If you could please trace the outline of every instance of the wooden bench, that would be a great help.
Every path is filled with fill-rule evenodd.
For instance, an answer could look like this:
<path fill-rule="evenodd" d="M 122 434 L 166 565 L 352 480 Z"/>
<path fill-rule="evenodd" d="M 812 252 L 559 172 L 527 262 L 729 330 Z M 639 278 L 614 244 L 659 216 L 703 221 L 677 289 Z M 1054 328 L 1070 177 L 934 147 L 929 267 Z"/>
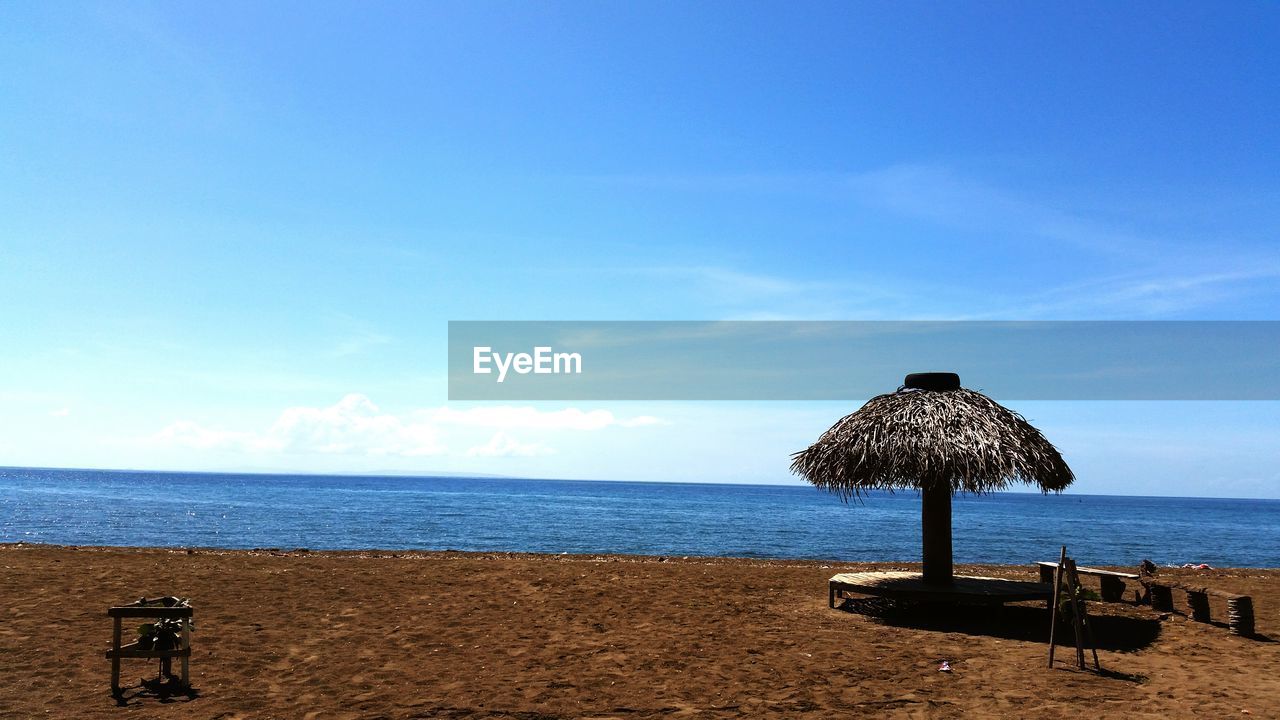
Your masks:
<path fill-rule="evenodd" d="M 1253 605 L 1251 597 L 1196 585 L 1174 582 L 1151 581 L 1146 582 L 1150 595 L 1152 607 L 1156 611 L 1170 612 L 1174 610 L 1172 591 L 1176 589 L 1184 591 L 1187 596 L 1187 605 L 1193 620 L 1207 623 L 1211 621 L 1209 595 L 1225 599 L 1228 612 L 1228 630 L 1234 634 L 1251 637 L 1255 631 Z"/>
<path fill-rule="evenodd" d="M 1099 577 L 1101 586 L 1101 600 L 1108 602 L 1121 602 L 1125 588 L 1124 580 L 1139 580 L 1139 575 L 1078 566 L 1076 570 L 1079 575 L 1087 575 Z M 1036 563 L 1040 574 L 1040 582 L 1052 584 L 1058 563 L 1054 562 L 1041 561 Z"/>

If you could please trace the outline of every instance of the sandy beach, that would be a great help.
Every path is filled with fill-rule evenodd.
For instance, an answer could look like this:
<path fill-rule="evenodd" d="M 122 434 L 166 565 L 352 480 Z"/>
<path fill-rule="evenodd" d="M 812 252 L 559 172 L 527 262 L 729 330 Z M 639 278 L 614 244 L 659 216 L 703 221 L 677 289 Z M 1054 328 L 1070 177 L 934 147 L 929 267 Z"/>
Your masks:
<path fill-rule="evenodd" d="M 868 717 L 1078 717 L 1083 712 L 1129 717 L 1280 717 L 1280 630 L 1280 570 L 1161 571 L 1165 576 L 1193 575 L 1207 585 L 1254 596 L 1260 639 L 1240 638 L 1222 628 L 1128 604 L 1092 603 L 1107 676 L 1046 667 L 1046 613 L 1031 603 L 999 612 L 970 610 L 951 618 L 885 613 L 873 603 L 852 602 L 839 611 L 827 608 L 826 579 L 836 571 L 911 568 L 907 565 L 725 559 L 448 553 L 173 550 L 0 545 L 0 678 L 0 718 L 449 718 Z M 109 605 L 170 593 L 190 597 L 196 610 L 191 672 L 196 695 L 161 699 L 138 691 L 139 679 L 155 674 L 155 661 L 125 662 L 126 703 L 121 707 L 108 691 Z M 1031 568 L 961 565 L 957 572 L 1034 579 Z M 937 671 L 945 659 L 954 671 Z"/>

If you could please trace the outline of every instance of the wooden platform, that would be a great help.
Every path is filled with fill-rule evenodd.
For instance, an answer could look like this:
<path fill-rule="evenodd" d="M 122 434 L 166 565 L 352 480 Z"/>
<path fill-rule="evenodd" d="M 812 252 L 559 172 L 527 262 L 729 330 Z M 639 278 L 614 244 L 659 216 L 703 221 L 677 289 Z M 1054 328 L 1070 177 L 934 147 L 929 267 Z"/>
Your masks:
<path fill-rule="evenodd" d="M 842 599 L 845 592 L 904 600 L 982 604 L 1000 604 L 1009 602 L 1052 599 L 1052 587 L 1037 583 L 986 577 L 957 576 L 950 585 L 925 584 L 920 573 L 904 572 L 865 572 L 834 575 L 829 582 L 829 607 L 835 607 L 836 599 Z"/>

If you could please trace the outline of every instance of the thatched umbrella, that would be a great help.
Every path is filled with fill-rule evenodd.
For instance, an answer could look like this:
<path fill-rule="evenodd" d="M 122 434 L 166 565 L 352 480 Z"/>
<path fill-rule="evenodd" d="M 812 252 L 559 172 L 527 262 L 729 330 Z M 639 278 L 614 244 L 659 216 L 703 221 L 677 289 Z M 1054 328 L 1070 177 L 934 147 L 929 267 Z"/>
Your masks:
<path fill-rule="evenodd" d="M 951 497 L 956 492 L 982 493 L 1003 490 L 1015 481 L 1038 485 L 1043 492 L 1060 491 L 1075 479 L 1057 449 L 1020 415 L 977 392 L 961 388 L 958 375 L 950 373 L 911 373 L 899 391 L 874 397 L 859 410 L 841 419 L 806 450 L 793 454 L 792 470 L 814 484 L 847 500 L 871 489 L 919 489 L 922 499 L 923 578 L 926 582 L 948 583 L 952 582 Z"/>

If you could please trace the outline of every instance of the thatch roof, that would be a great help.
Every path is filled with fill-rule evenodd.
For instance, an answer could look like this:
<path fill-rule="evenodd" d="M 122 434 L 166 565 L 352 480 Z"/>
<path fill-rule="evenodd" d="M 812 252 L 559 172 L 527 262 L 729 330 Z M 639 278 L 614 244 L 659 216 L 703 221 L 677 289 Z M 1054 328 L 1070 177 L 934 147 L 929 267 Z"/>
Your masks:
<path fill-rule="evenodd" d="M 815 485 L 847 499 L 872 489 L 927 488 L 943 482 L 954 492 L 984 493 L 1005 489 L 1014 481 L 1038 485 L 1043 492 L 1063 490 L 1075 477 L 1055 447 L 1021 416 L 978 392 L 960 388 L 940 391 L 905 388 L 870 399 L 862 408 L 840 420 L 807 449 L 794 454 L 791 470 Z"/>

